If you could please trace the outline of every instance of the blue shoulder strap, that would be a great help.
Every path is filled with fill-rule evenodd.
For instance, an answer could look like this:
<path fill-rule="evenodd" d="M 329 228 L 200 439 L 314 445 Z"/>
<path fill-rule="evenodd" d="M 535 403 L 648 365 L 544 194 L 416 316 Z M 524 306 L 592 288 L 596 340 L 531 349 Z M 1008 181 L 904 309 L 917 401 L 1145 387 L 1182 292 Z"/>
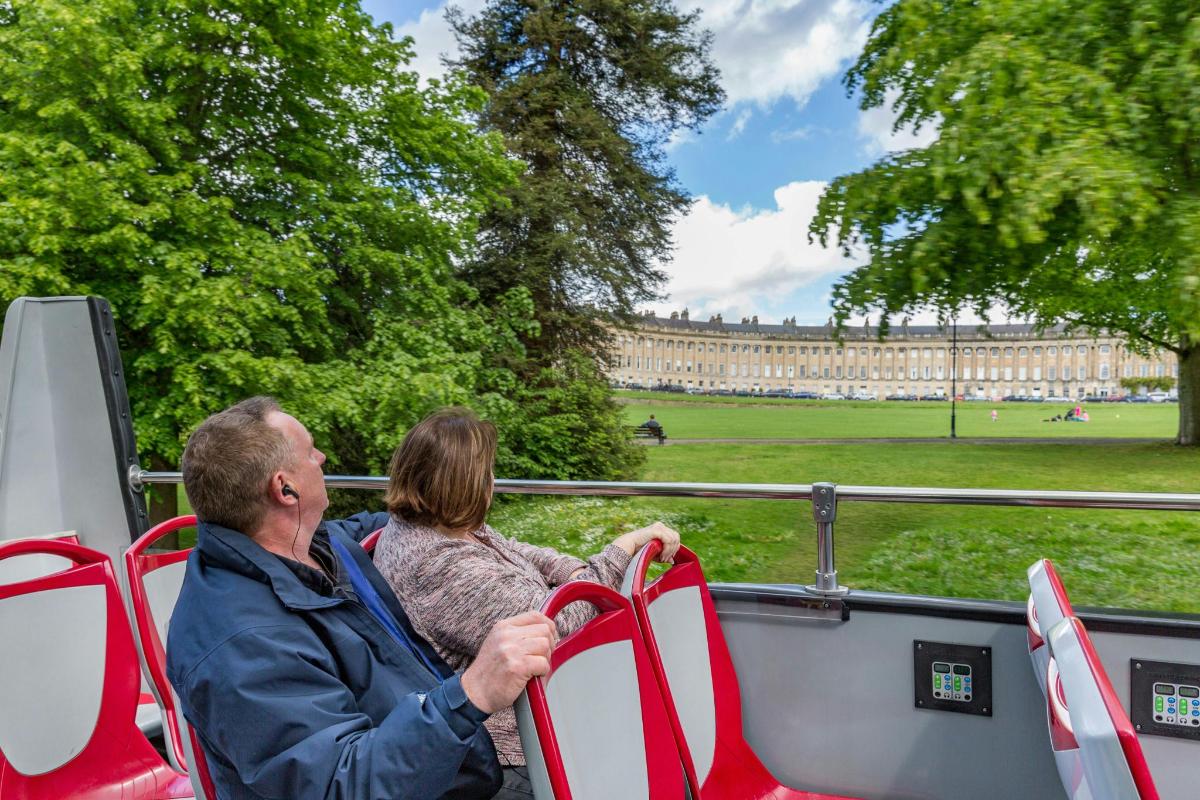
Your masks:
<path fill-rule="evenodd" d="M 330 535 L 329 540 L 348 576 L 352 586 L 359 599 L 395 640 L 410 651 L 434 676 L 441 683 L 443 679 L 440 672 L 428 659 L 422 651 L 411 639 L 385 604 L 376 589 L 367 578 L 346 547 L 336 536 Z"/>

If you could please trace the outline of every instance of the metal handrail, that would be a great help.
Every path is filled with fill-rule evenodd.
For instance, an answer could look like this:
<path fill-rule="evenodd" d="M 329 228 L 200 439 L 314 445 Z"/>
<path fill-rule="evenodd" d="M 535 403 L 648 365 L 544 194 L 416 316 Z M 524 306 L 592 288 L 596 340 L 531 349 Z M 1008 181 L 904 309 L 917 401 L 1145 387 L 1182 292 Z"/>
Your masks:
<path fill-rule="evenodd" d="M 954 505 L 973 505 L 1066 508 L 1098 508 L 1142 510 L 1200 511 L 1200 494 L 1095 492 L 1033 490 L 1007 490 L 872 486 L 837 484 L 837 501 Z M 734 499 L 774 499 L 812 501 L 813 484 L 738 484 L 670 482 L 611 482 L 496 479 L 495 492 L 502 494 L 592 496 L 644 496 Z M 327 488 L 385 490 L 389 479 L 379 476 L 328 475 L 324 478 Z M 134 485 L 175 484 L 182 482 L 181 473 L 140 471 L 130 477 Z"/>
<path fill-rule="evenodd" d="M 815 583 L 805 588 L 814 595 L 828 597 L 844 595 L 848 590 L 838 583 L 834 557 L 834 523 L 838 501 L 954 505 L 973 505 L 1059 508 L 1094 508 L 1144 510 L 1200 511 L 1200 494 L 1091 492 L 1033 490 L 1004 490 L 838 485 L 827 483 L 801 484 L 729 484 L 705 483 L 553 481 L 496 479 L 495 491 L 500 494 L 596 496 L 635 496 L 797 500 L 813 502 L 813 516 L 817 526 L 817 565 Z M 387 489 L 388 479 L 380 476 L 327 475 L 324 480 L 328 488 L 378 490 Z M 136 490 L 147 484 L 177 484 L 183 480 L 180 472 L 151 472 L 132 469 L 128 478 Z"/>

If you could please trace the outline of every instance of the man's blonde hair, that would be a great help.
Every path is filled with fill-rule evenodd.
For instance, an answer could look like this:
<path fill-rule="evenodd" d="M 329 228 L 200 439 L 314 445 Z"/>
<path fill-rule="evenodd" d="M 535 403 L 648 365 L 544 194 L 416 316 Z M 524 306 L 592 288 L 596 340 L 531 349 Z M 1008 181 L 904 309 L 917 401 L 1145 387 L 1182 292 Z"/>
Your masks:
<path fill-rule="evenodd" d="M 187 498 L 199 520 L 220 525 L 249 535 L 257 529 L 267 510 L 267 491 L 271 474 L 289 466 L 293 459 L 292 446 L 283 432 L 268 423 L 267 416 L 282 409 L 272 397 L 256 396 L 206 418 L 190 436 L 183 454 L 181 467 Z"/>

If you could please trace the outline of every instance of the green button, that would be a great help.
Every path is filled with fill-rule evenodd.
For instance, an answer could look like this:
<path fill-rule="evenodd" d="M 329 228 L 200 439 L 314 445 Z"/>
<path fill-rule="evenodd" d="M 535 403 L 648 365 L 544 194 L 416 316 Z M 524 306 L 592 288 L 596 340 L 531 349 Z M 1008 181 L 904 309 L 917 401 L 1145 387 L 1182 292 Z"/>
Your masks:
<path fill-rule="evenodd" d="M 1163 709 L 1163 700 L 1161 696 L 1155 696 L 1155 711 L 1160 713 Z"/>
<path fill-rule="evenodd" d="M 954 692 L 961 692 L 961 686 L 962 682 L 960 677 L 956 676 L 954 678 Z"/>

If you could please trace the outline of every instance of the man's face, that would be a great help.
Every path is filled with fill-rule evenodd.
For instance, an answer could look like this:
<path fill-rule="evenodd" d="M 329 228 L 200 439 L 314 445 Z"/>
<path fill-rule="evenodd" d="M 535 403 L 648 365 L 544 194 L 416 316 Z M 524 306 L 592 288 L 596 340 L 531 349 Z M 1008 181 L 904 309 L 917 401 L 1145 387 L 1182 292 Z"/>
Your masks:
<path fill-rule="evenodd" d="M 322 467 L 326 459 L 324 454 L 316 447 L 311 435 L 303 425 L 293 417 L 283 412 L 272 412 L 267 422 L 282 432 L 291 445 L 292 463 L 284 466 L 284 472 L 289 476 L 292 487 L 300 496 L 300 505 L 306 513 L 322 514 L 328 505 L 328 500 Z"/>

